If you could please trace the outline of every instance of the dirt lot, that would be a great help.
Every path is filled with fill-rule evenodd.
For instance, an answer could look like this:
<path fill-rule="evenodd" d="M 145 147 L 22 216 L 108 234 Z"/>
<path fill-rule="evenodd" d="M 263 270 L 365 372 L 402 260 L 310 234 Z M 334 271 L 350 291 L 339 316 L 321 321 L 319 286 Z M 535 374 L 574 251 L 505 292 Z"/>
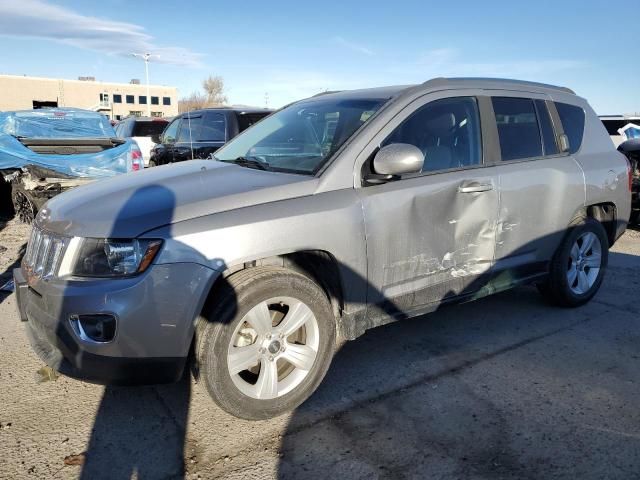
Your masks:
<path fill-rule="evenodd" d="M 103 387 L 37 373 L 43 366 L 31 352 L 17 315 L 14 295 L 0 295 L 0 478 L 213 478 L 437 478 L 640 478 L 640 231 L 629 231 L 614 248 L 603 289 L 589 305 L 575 310 L 556 309 L 543 303 L 534 288 L 523 288 L 412 320 L 376 329 L 340 349 L 320 390 L 297 412 L 268 422 L 242 422 L 217 410 L 200 386 L 187 381 L 175 385 L 133 388 Z M 24 225 L 3 222 L 0 234 L 0 273 L 13 265 L 29 231 Z"/>

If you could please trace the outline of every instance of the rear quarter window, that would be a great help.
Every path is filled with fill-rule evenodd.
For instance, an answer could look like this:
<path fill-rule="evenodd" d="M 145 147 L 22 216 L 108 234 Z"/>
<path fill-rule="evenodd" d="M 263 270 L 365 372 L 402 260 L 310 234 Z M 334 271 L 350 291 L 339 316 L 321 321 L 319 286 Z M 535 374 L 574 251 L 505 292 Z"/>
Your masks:
<path fill-rule="evenodd" d="M 154 135 L 160 135 L 163 131 L 167 125 L 167 122 L 161 121 L 149 121 L 147 122 L 135 122 L 133 130 L 133 137 L 150 137 Z"/>
<path fill-rule="evenodd" d="M 585 111 L 580 107 L 564 103 L 555 102 L 555 104 L 565 133 L 569 140 L 569 152 L 572 154 L 576 153 L 580 148 L 582 143 L 585 123 Z"/>
<path fill-rule="evenodd" d="M 238 122 L 238 127 L 240 132 L 241 132 L 248 128 L 259 121 L 271 112 L 266 112 L 264 113 L 238 113 L 236 114 Z"/>

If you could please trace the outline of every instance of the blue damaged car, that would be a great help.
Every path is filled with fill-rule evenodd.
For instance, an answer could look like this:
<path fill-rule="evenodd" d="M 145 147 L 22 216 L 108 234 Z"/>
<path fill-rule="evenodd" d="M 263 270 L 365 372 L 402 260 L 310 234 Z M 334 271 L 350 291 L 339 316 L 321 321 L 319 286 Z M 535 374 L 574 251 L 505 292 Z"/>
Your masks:
<path fill-rule="evenodd" d="M 70 188 L 101 178 L 137 170 L 144 168 L 142 155 L 135 141 L 119 139 L 106 117 L 97 112 L 68 108 L 43 109 L 0 113 L 0 168 L 5 180 L 11 182 L 13 204 L 17 215 L 25 222 L 31 222 L 42 205 L 52 197 Z"/>

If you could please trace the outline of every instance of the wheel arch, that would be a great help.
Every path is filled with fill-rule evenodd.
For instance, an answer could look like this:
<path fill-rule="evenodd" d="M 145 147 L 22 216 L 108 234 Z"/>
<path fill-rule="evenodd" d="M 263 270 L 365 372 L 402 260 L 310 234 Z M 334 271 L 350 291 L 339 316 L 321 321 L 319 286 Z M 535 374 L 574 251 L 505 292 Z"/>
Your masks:
<path fill-rule="evenodd" d="M 617 206 L 612 202 L 604 202 L 587 206 L 585 212 L 587 217 L 596 220 L 602 224 L 606 231 L 609 244 L 609 248 L 612 246 L 620 235 L 619 223 L 617 217 Z"/>
<path fill-rule="evenodd" d="M 343 284 L 337 259 L 328 251 L 316 249 L 295 251 L 263 257 L 228 267 L 220 273 L 208 290 L 203 306 L 203 310 L 211 306 L 215 300 L 217 291 L 226 284 L 225 279 L 234 274 L 252 268 L 262 266 L 273 266 L 282 267 L 306 276 L 317 284 L 326 294 L 331 304 L 337 325 L 344 309 L 344 295 Z"/>

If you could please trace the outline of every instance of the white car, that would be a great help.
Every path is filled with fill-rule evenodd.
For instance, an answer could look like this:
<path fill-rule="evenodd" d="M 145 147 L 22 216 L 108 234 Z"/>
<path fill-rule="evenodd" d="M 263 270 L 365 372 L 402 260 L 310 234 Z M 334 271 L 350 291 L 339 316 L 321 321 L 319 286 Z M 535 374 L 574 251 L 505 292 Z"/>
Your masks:
<path fill-rule="evenodd" d="M 130 139 L 134 140 L 138 145 L 142 153 L 145 168 L 149 167 L 150 152 L 155 144 L 152 139 L 153 136 L 161 135 L 168 123 L 168 120 L 163 118 L 149 117 L 142 117 L 133 116 L 125 118 L 114 127 L 118 138 Z"/>
<path fill-rule="evenodd" d="M 615 146 L 617 147 L 627 140 L 634 138 L 640 138 L 640 116 L 616 115 L 609 115 L 599 117 L 607 130 Z"/>

